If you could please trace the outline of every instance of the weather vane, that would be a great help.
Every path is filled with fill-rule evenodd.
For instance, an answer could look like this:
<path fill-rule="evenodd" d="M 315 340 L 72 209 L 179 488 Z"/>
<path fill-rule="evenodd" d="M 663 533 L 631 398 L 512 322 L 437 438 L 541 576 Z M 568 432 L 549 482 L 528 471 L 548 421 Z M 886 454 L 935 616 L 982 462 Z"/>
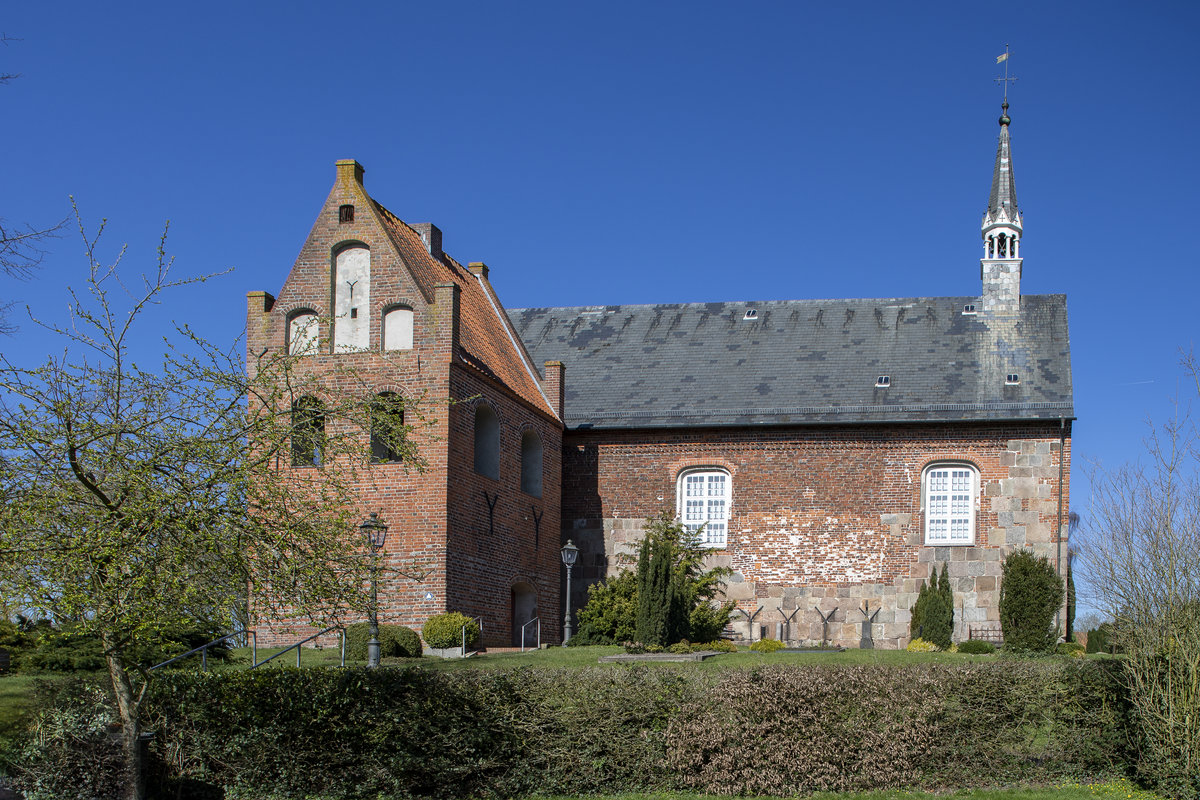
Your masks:
<path fill-rule="evenodd" d="M 1004 53 L 996 58 L 996 64 L 1004 63 L 1005 67 L 1005 72 L 1004 77 L 995 79 L 996 82 L 1001 84 L 1004 88 L 1004 103 L 1007 104 L 1007 92 L 1010 84 L 1016 81 L 1017 77 L 1009 77 L 1008 70 L 1009 46 L 1006 42 L 1006 48 Z"/>

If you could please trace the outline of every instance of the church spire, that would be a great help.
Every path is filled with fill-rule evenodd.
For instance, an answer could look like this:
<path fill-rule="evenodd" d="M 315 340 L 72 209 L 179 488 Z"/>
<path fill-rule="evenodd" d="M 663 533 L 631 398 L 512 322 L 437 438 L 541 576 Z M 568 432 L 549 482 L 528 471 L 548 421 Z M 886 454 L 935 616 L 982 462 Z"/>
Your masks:
<path fill-rule="evenodd" d="M 999 119 L 1000 131 L 988 206 L 982 225 L 982 233 L 985 243 L 985 257 L 1016 258 L 1019 252 L 1019 240 L 1022 230 L 1022 222 L 1016 196 L 1009 131 L 1011 120 L 1008 114 L 1009 105 L 1006 99 L 1002 106 L 1002 115 Z"/>
<path fill-rule="evenodd" d="M 1005 63 L 1005 77 L 996 80 L 1003 83 L 1005 92 L 999 124 L 1000 132 L 987 210 L 982 220 L 981 231 L 985 253 L 981 261 L 981 273 L 983 288 L 981 300 L 985 310 L 997 313 L 1016 313 L 1020 309 L 1021 241 L 1023 233 L 1023 220 L 1017 204 L 1009 130 L 1011 119 L 1008 114 L 1009 104 L 1007 98 L 1008 83 L 1017 80 L 1008 76 L 1008 48 L 996 61 Z"/>

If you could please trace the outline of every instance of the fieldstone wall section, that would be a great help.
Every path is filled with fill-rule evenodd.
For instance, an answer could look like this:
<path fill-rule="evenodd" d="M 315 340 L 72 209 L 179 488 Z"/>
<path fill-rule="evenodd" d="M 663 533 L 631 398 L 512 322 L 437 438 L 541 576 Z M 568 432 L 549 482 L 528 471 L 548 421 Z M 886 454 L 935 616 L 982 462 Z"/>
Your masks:
<path fill-rule="evenodd" d="M 1065 485 L 1059 509 L 1059 461 L 1065 454 L 1064 473 L 1070 472 L 1070 423 L 1055 420 L 1020 423 L 907 424 L 882 427 L 805 427 L 765 430 L 571 432 L 564 441 L 564 534 L 582 548 L 576 576 L 581 587 L 630 567 L 647 518 L 665 508 L 675 510 L 677 477 L 695 466 L 728 469 L 733 483 L 728 547 L 712 551 L 709 563 L 733 569 L 724 593 L 743 611 L 755 615 L 753 632 L 740 612 L 734 627 L 743 638 L 773 637 L 781 624 L 784 638 L 799 646 L 822 643 L 822 615 L 834 611 L 828 630 L 830 643 L 857 648 L 861 637 L 864 605 L 876 617 L 871 630 L 876 648 L 896 648 L 908 645 L 910 612 L 923 582 L 946 563 L 955 593 L 955 639 L 967 639 L 971 627 L 997 627 L 1001 561 L 1013 548 L 1029 548 L 1065 568 L 1069 494 Z M 974 541 L 971 545 L 925 546 L 921 477 L 928 466 L 947 462 L 971 464 L 979 473 Z M 587 600 L 583 587 L 571 599 L 574 609 Z M 1056 537 L 1061 518 L 1063 539 Z"/>

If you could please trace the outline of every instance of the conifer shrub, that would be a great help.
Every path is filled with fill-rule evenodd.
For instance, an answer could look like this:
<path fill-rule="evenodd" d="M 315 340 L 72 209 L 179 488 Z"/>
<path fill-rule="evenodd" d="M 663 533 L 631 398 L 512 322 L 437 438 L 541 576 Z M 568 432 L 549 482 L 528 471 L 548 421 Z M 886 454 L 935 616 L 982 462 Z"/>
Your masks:
<path fill-rule="evenodd" d="M 443 649 L 463 646 L 463 629 L 466 625 L 466 645 L 469 649 L 478 643 L 480 632 L 478 623 L 472 618 L 458 612 L 448 612 L 430 617 L 422 628 L 422 637 L 427 645 L 432 648 Z"/>
<path fill-rule="evenodd" d="M 971 639 L 959 643 L 956 651 L 963 654 L 978 655 L 992 654 L 996 652 L 996 647 L 989 642 L 976 639 Z"/>
<path fill-rule="evenodd" d="M 1087 631 L 1086 638 L 1086 652 L 1090 654 L 1093 653 L 1108 653 L 1112 652 L 1114 626 L 1110 623 L 1103 623 L 1097 628 Z"/>
<path fill-rule="evenodd" d="M 405 626 L 393 624 L 379 624 L 380 655 L 385 658 L 392 657 L 421 657 L 422 647 L 420 638 L 416 631 Z M 353 660 L 365 660 L 367 656 L 367 646 L 370 638 L 368 622 L 351 624 L 345 628 L 346 642 L 346 658 Z M 458 643 L 461 645 L 461 626 Z"/>
<path fill-rule="evenodd" d="M 946 599 L 948 593 L 952 597 L 944 565 L 940 580 L 935 569 L 929 583 L 923 585 L 913 607 L 910 628 L 910 637 L 922 639 L 933 644 L 940 649 L 947 650 L 952 646 L 953 612 Z M 941 587 L 943 583 L 945 587 L 945 592 Z"/>
<path fill-rule="evenodd" d="M 1063 581 L 1045 556 L 1038 556 L 1027 550 L 1021 549 L 1010 553 L 1003 564 L 999 604 L 1000 618 L 1006 650 L 1038 652 L 1047 652 L 1054 647 L 1057 637 L 1053 620 L 1063 600 L 1064 586 Z"/>

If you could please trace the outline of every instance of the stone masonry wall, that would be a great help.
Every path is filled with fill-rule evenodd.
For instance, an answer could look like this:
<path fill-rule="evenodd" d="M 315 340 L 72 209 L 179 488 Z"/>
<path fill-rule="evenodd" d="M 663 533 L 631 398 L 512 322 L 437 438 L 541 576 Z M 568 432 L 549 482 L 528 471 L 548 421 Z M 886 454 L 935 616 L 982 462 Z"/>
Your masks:
<path fill-rule="evenodd" d="M 910 610 L 922 582 L 946 562 L 955 592 L 956 639 L 967 639 L 969 627 L 998 627 L 998 588 L 1002 557 L 1013 549 L 1026 546 L 1056 562 L 1058 555 L 1059 422 L 923 424 L 858 427 L 569 432 L 564 441 L 563 534 L 581 547 L 579 584 L 593 583 L 623 568 L 621 557 L 635 550 L 645 518 L 665 508 L 675 511 L 677 478 L 683 470 L 717 466 L 731 473 L 732 491 L 728 548 L 713 551 L 710 562 L 734 569 L 725 592 L 742 610 L 756 615 L 753 637 L 774 636 L 780 624 L 784 638 L 808 645 L 823 641 L 821 614 L 836 609 L 827 636 L 838 645 L 859 646 L 863 604 L 879 613 L 872 628 L 875 647 L 894 648 L 907 645 Z M 978 468 L 980 480 L 974 545 L 925 547 L 921 485 L 924 468 L 940 462 L 966 462 Z M 1065 523 L 1069 510 L 1069 493 L 1064 485 L 1062 567 L 1065 575 Z M 1070 428 L 1067 424 L 1065 474 L 1070 481 Z M 736 627 L 744 637 L 752 633 L 742 614 Z M 587 600 L 583 590 L 572 597 L 573 608 Z"/>

